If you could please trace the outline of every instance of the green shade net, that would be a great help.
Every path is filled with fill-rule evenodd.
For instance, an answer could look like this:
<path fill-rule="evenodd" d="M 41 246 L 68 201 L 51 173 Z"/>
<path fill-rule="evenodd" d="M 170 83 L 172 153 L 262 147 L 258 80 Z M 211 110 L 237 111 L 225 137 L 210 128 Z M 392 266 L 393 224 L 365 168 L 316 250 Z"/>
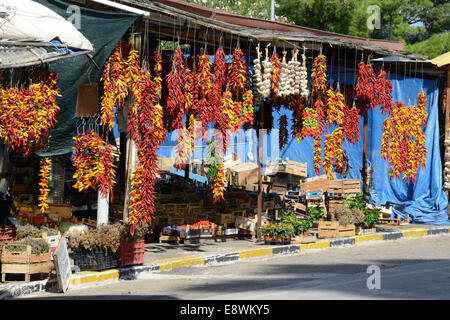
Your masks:
<path fill-rule="evenodd" d="M 75 113 L 77 101 L 77 91 L 78 85 L 99 82 L 103 66 L 108 57 L 131 25 L 135 22 L 139 15 L 118 13 L 111 13 L 95 10 L 80 7 L 80 27 L 79 31 L 91 42 L 95 51 L 91 53 L 96 64 L 101 70 L 98 70 L 96 66 L 92 63 L 86 55 L 82 55 L 53 62 L 50 65 L 50 71 L 55 71 L 58 75 L 58 86 L 62 96 L 57 98 L 57 105 L 61 108 L 56 117 L 57 122 L 54 128 L 50 132 L 50 138 L 48 144 L 36 154 L 42 157 L 59 155 L 72 152 L 73 138 L 76 134 L 76 122 Z M 69 6 L 74 5 L 58 0 L 34 0 L 47 7 L 66 19 L 73 15 L 73 10 L 67 10 Z"/>

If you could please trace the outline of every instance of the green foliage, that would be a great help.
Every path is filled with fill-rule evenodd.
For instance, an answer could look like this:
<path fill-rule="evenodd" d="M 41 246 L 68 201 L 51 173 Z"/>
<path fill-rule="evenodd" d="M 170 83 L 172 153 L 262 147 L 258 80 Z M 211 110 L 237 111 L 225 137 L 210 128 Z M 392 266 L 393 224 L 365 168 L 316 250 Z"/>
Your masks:
<path fill-rule="evenodd" d="M 262 236 L 266 237 L 270 237 L 274 239 L 290 239 L 295 236 L 295 232 L 293 226 L 286 223 L 280 222 L 282 223 L 274 224 L 269 224 L 262 227 L 259 230 Z"/>
<path fill-rule="evenodd" d="M 136 224 L 134 226 L 134 233 L 132 236 L 130 232 L 131 224 L 132 223 L 127 223 L 129 224 L 124 225 L 122 229 L 123 236 L 127 238 L 129 242 L 134 241 L 136 241 L 140 239 L 146 235 L 150 233 L 151 229 L 150 224 L 146 223 L 142 226 L 140 226 Z"/>
<path fill-rule="evenodd" d="M 305 0 L 301 1 L 293 0 L 278 0 L 279 6 L 275 13 L 285 16 L 297 25 L 312 28 L 334 32 L 347 34 L 349 33 L 356 1 L 352 0 Z"/>
<path fill-rule="evenodd" d="M 446 33 L 432 35 L 429 39 L 413 44 L 405 46 L 405 50 L 411 52 L 427 56 L 432 59 L 440 55 L 450 51 L 450 33 Z"/>
<path fill-rule="evenodd" d="M 220 156 L 219 145 L 213 140 L 209 142 L 208 143 L 205 151 L 206 153 L 206 161 L 205 166 L 207 170 L 206 169 L 206 174 L 209 181 L 212 182 L 217 175 L 218 173 L 220 161 L 221 161 Z"/>
<path fill-rule="evenodd" d="M 297 218 L 297 213 L 293 210 L 291 210 L 286 214 L 282 217 L 282 223 L 289 225 L 293 228 L 294 235 L 299 235 L 308 230 L 312 227 L 313 223 L 322 217 L 324 213 L 323 208 L 317 207 L 309 207 L 307 210 L 307 219 L 301 219 Z"/>
<path fill-rule="evenodd" d="M 277 14 L 286 16 L 289 20 L 300 26 L 309 27 L 327 31 L 340 33 L 369 38 L 389 39 L 392 25 L 392 39 L 410 44 L 430 38 L 433 34 L 447 32 L 450 28 L 450 6 L 448 1 L 442 0 L 324 0 L 306 0 L 302 1 L 292 0 L 278 0 L 279 6 L 277 10 Z M 367 26 L 367 20 L 374 13 L 366 10 L 373 5 L 380 7 L 380 30 L 370 30 Z"/>
<path fill-rule="evenodd" d="M 262 19 L 270 20 L 270 1 L 263 1 L 241 0 L 187 0 L 187 2 L 196 4 L 214 9 L 220 10 L 239 15 Z M 288 19 L 283 16 L 275 16 L 275 21 L 281 21 L 286 22 Z"/>
<path fill-rule="evenodd" d="M 352 197 L 345 197 L 345 205 L 351 209 L 355 208 L 360 210 L 364 213 L 365 219 L 361 222 L 365 227 L 373 226 L 378 223 L 380 209 L 374 207 L 370 208 L 366 205 L 368 204 L 373 205 L 372 198 L 371 200 L 371 195 L 368 191 L 364 193 L 362 192 L 357 195 Z"/>

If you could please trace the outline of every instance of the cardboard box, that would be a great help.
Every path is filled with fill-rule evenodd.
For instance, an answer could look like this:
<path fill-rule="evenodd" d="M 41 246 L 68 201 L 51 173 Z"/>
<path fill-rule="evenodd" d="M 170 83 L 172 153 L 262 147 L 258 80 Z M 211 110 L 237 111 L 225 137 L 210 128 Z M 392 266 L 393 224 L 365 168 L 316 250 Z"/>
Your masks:
<path fill-rule="evenodd" d="M 294 175 L 300 177 L 307 177 L 307 163 L 302 163 L 291 160 L 287 157 L 285 160 L 281 159 L 276 160 L 267 164 L 265 174 L 269 176 L 276 175 L 278 173 L 282 173 Z"/>
<path fill-rule="evenodd" d="M 171 167 L 173 167 L 175 160 L 172 158 L 164 157 L 160 157 L 162 158 L 159 158 L 157 163 L 158 165 L 158 170 L 161 171 L 170 171 Z"/>
<path fill-rule="evenodd" d="M 57 215 L 61 218 L 71 218 L 72 216 L 72 205 L 70 204 L 65 204 L 49 203 L 49 213 L 52 214 Z"/>
<path fill-rule="evenodd" d="M 243 186 L 251 184 L 257 183 L 258 179 L 258 165 L 254 163 L 242 163 L 229 168 L 227 171 L 227 179 L 231 185 L 238 186 Z"/>

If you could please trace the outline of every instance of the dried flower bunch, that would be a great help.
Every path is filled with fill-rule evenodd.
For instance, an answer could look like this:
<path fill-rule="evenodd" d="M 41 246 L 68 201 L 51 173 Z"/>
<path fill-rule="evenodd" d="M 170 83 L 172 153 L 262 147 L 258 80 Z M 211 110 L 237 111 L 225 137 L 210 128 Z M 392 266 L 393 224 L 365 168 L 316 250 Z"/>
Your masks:
<path fill-rule="evenodd" d="M 365 215 L 363 211 L 357 208 L 349 208 L 344 205 L 340 205 L 329 209 L 329 218 L 332 222 L 338 220 L 340 225 L 356 224 L 362 224 L 365 219 Z"/>
<path fill-rule="evenodd" d="M 124 233 L 123 225 L 119 223 L 109 224 L 99 226 L 97 229 L 89 229 L 81 234 L 73 234 L 69 235 L 68 240 L 68 247 L 73 249 L 76 248 L 81 248 L 90 251 L 94 251 L 98 248 L 102 249 L 106 252 L 110 252 L 115 253 L 118 249 L 120 247 L 120 243 Z"/>
<path fill-rule="evenodd" d="M 24 239 L 17 241 L 10 242 L 6 242 L 2 244 L 3 250 L 11 252 L 26 252 L 27 246 L 31 246 L 31 254 L 35 255 L 49 253 L 50 248 L 49 245 L 45 239 L 40 239 L 24 238 Z"/>

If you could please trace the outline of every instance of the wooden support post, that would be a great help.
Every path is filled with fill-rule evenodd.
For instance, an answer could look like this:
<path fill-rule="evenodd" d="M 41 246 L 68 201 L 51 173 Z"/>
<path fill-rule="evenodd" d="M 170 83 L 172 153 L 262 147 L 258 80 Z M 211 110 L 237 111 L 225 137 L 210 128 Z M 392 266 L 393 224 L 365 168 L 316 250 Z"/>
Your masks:
<path fill-rule="evenodd" d="M 362 182 L 363 180 L 362 186 L 363 192 L 367 192 L 368 191 L 367 180 L 367 145 L 368 135 L 367 137 L 368 131 L 368 119 L 367 110 L 365 110 L 363 114 L 363 155 L 362 162 L 363 160 L 362 175 Z"/>
<path fill-rule="evenodd" d="M 261 235 L 259 231 L 261 224 L 261 213 L 263 209 L 263 202 L 262 195 L 263 191 L 262 182 L 262 173 L 263 151 L 263 147 L 264 131 L 265 133 L 264 126 L 264 104 L 266 103 L 265 101 L 261 103 L 260 110 L 260 122 L 258 128 L 259 129 L 258 136 L 259 140 L 258 141 L 258 187 L 257 210 L 257 218 L 256 231 L 258 240 L 261 239 Z"/>
<path fill-rule="evenodd" d="M 445 140 L 449 139 L 448 138 L 449 123 L 450 111 L 450 65 L 448 65 L 447 68 L 447 87 L 443 89 L 447 91 L 447 98 L 445 112 Z"/>

